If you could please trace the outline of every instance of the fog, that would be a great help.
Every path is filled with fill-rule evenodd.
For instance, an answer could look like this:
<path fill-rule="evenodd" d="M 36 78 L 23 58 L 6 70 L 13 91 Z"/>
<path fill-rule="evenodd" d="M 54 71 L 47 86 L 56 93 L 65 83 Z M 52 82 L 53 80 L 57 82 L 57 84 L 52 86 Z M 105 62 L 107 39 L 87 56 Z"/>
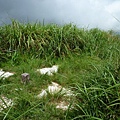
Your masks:
<path fill-rule="evenodd" d="M 111 29 L 115 30 L 120 31 L 120 5 L 120 0 L 0 0 L 0 25 L 7 24 L 9 24 L 11 18 L 15 19 L 21 22 L 34 22 L 38 21 L 48 23 L 63 24 L 72 23 L 77 25 L 78 27 L 93 28 L 97 27 L 101 29 L 107 30 Z"/>

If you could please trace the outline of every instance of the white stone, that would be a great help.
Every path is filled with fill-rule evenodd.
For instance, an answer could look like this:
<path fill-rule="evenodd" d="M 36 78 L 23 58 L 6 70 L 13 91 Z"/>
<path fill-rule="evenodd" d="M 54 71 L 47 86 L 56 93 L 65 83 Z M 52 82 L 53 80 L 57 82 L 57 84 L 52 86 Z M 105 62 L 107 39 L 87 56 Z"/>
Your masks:
<path fill-rule="evenodd" d="M 52 85 L 51 83 L 47 88 L 47 89 L 42 90 L 40 94 L 37 96 L 42 97 L 47 95 L 47 91 L 49 94 L 55 94 L 59 92 L 61 92 L 61 93 L 65 95 L 63 96 L 74 96 L 73 92 L 72 91 L 61 86 L 57 83 L 53 82 L 52 81 Z"/>
<path fill-rule="evenodd" d="M 36 96 L 39 98 L 46 97 L 48 93 L 53 95 L 59 92 L 62 94 L 63 94 L 63 96 L 67 97 L 68 96 L 69 97 L 74 96 L 73 92 L 72 91 L 61 86 L 57 83 L 53 82 L 51 82 L 53 83 L 49 85 L 46 89 L 42 89 L 41 93 L 38 95 Z M 68 102 L 64 101 L 59 101 L 61 102 L 53 103 L 55 104 L 57 109 L 66 110 L 68 109 L 70 104 Z"/>
<path fill-rule="evenodd" d="M 54 94 L 59 92 L 62 88 L 60 85 L 54 82 L 53 81 L 51 86 L 50 84 L 47 89 L 50 94 Z"/>
<path fill-rule="evenodd" d="M 0 99 L 0 112 L 9 107 L 13 105 L 13 101 L 12 100 L 7 98 L 7 97 L 2 96 Z"/>
<path fill-rule="evenodd" d="M 42 74 L 46 74 L 50 76 L 54 75 L 52 74 L 58 72 L 58 65 L 54 65 L 50 68 L 46 68 L 38 69 L 36 70 Z"/>
<path fill-rule="evenodd" d="M 67 110 L 69 108 L 69 104 L 64 101 L 63 101 L 59 103 L 58 102 L 56 108 L 58 109 Z"/>
<path fill-rule="evenodd" d="M 13 75 L 14 75 L 14 73 L 6 72 L 1 69 L 0 72 L 0 78 L 3 78 L 4 79 L 9 77 Z"/>
<path fill-rule="evenodd" d="M 41 92 L 37 97 L 41 98 L 45 96 L 47 96 L 47 94 L 46 90 L 42 90 Z"/>

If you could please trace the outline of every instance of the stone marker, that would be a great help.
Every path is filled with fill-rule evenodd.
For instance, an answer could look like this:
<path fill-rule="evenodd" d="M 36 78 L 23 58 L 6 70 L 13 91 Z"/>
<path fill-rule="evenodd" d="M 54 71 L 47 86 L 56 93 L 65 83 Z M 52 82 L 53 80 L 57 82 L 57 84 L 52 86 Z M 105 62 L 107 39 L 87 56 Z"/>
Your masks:
<path fill-rule="evenodd" d="M 22 74 L 21 75 L 22 79 L 22 83 L 26 84 L 27 83 L 30 81 L 30 77 L 29 73 L 24 73 Z"/>

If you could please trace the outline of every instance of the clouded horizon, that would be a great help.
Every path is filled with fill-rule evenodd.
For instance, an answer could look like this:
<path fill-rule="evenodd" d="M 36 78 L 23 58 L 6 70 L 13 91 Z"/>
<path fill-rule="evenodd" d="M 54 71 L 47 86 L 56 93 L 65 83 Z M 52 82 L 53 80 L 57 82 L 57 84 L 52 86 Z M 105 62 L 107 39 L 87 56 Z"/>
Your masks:
<path fill-rule="evenodd" d="M 93 28 L 97 27 L 101 29 L 107 30 L 112 29 L 118 31 L 120 31 L 120 20 L 120 0 L 0 0 L 0 25 L 2 25 L 4 23 L 10 23 L 10 18 L 16 19 L 21 22 L 27 21 L 34 22 L 38 21 L 42 22 L 49 23 L 64 24 L 71 23 L 75 24 L 79 27 L 84 27 Z"/>

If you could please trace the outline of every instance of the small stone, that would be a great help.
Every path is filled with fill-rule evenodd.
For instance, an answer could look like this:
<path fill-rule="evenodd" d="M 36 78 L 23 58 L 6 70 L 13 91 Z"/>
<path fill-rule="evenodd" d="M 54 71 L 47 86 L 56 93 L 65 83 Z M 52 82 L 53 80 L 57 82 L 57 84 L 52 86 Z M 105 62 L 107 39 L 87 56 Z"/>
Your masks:
<path fill-rule="evenodd" d="M 30 77 L 29 73 L 24 73 L 22 74 L 21 75 L 22 79 L 22 83 L 26 84 L 27 83 L 30 81 Z"/>

